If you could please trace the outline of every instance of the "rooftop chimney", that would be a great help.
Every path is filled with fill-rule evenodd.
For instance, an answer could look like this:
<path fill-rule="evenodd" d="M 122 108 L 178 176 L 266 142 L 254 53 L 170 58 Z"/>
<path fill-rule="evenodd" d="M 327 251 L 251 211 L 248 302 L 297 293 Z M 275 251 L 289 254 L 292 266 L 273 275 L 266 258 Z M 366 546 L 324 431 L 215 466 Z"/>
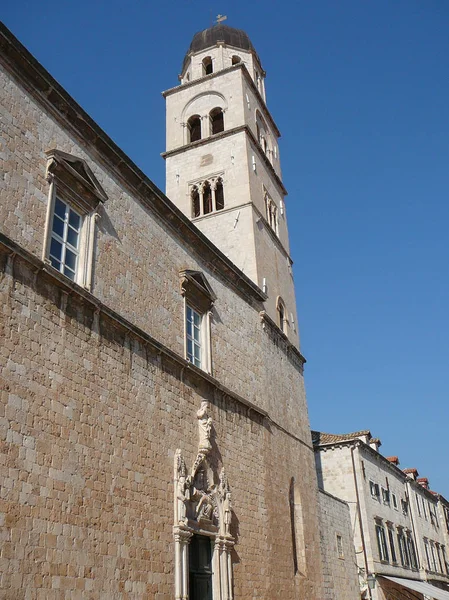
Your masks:
<path fill-rule="evenodd" d="M 428 490 L 429 488 L 429 482 L 428 478 L 424 477 L 420 478 L 418 478 L 417 481 L 421 486 Z"/>
<path fill-rule="evenodd" d="M 385 457 L 391 463 L 397 466 L 399 465 L 399 458 L 396 456 Z"/>
<path fill-rule="evenodd" d="M 417 480 L 419 474 L 416 468 L 411 468 L 407 469 L 403 469 L 403 471 L 407 476 L 415 481 Z"/>

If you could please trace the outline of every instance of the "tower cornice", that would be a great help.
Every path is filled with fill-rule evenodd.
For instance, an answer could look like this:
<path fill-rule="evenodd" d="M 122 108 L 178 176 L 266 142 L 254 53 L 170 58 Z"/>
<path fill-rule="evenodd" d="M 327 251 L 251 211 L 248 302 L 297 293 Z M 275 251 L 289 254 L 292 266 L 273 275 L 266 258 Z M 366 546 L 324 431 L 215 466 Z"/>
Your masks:
<path fill-rule="evenodd" d="M 263 151 L 258 141 L 251 130 L 248 125 L 243 125 L 233 128 L 197 141 L 188 143 L 168 151 L 161 153 L 161 155 L 164 159 L 186 151 L 186 150 L 202 146 L 241 132 L 245 132 L 253 143 L 259 156 L 263 161 L 283 195 L 287 197 L 288 193 L 280 178 L 275 171 L 271 163 Z"/>
<path fill-rule="evenodd" d="M 263 98 L 253 80 L 246 66 L 242 63 L 238 63 L 237 65 L 233 65 L 224 69 L 205 76 L 168 89 L 168 90 L 162 92 L 162 96 L 165 98 L 180 91 L 193 87 L 204 82 L 218 77 L 221 75 L 240 69 L 252 89 L 260 104 L 260 106 L 264 115 L 269 121 L 277 137 L 280 138 L 281 134 Z"/>

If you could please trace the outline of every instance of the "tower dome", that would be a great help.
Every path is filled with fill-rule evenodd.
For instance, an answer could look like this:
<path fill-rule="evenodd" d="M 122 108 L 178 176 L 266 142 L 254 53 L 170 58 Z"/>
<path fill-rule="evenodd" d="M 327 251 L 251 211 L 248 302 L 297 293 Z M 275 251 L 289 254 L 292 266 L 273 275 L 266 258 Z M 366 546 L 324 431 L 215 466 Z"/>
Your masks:
<path fill-rule="evenodd" d="M 254 47 L 249 37 L 245 31 L 227 26 L 220 23 L 211 27 L 196 33 L 193 38 L 183 62 L 183 71 L 191 54 L 199 52 L 215 45 L 220 42 L 225 44 L 254 54 L 260 65 L 260 60 Z"/>

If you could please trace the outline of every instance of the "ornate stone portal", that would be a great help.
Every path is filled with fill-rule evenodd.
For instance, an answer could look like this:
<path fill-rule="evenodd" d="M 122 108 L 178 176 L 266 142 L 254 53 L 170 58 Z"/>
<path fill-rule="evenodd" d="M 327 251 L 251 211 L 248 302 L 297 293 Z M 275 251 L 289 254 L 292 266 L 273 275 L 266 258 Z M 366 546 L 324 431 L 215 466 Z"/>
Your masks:
<path fill-rule="evenodd" d="M 232 518 L 231 491 L 223 468 L 218 476 L 211 463 L 212 446 L 211 442 L 212 420 L 208 414 L 209 402 L 202 402 L 197 414 L 199 435 L 198 451 L 190 473 L 188 471 L 180 449 L 176 449 L 174 465 L 174 527 L 175 549 L 175 600 L 189 600 L 189 562 L 188 547 L 191 537 L 196 534 L 210 537 L 213 543 L 212 568 L 213 600 L 233 600 L 232 587 L 232 571 L 231 552 L 235 542 L 230 530 Z"/>

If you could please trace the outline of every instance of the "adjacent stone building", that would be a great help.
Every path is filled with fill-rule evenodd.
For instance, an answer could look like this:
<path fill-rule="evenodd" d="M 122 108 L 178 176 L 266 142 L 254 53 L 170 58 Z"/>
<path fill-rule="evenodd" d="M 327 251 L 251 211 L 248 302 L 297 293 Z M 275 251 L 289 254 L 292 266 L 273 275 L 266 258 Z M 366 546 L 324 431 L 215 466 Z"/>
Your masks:
<path fill-rule="evenodd" d="M 373 600 L 397 600 L 428 597 L 443 600 L 449 600 L 449 567 L 447 552 L 448 523 L 443 517 L 447 502 L 438 495 L 428 490 L 428 481 L 424 478 L 419 479 L 416 469 L 400 470 L 398 457 L 385 457 L 379 452 L 380 440 L 372 437 L 369 430 L 346 434 L 312 433 L 315 450 L 318 484 L 321 489 L 342 499 L 349 503 L 354 544 L 360 578 L 361 597 Z"/>
<path fill-rule="evenodd" d="M 1 597 L 6 600 L 144 599 L 318 599 L 322 597 L 319 515 L 325 501 L 318 503 L 315 467 L 303 381 L 304 359 L 300 351 L 276 126 L 265 104 L 264 71 L 249 38 L 240 31 L 219 26 L 195 36 L 183 67 L 180 86 L 167 92 L 167 198 L 132 162 L 8 31 L 1 27 L 2 158 L 5 175 L 0 182 L 0 293 L 2 308 L 0 357 Z"/>

